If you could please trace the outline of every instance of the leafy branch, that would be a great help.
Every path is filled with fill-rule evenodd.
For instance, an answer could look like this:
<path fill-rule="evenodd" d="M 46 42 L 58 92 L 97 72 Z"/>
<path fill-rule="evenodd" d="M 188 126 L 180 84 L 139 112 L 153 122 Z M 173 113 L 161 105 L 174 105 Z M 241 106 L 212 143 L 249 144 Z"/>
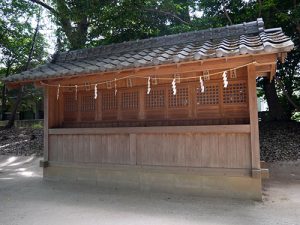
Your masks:
<path fill-rule="evenodd" d="M 224 14 L 228 20 L 231 26 L 233 24 L 231 19 L 227 11 L 227 9 L 225 5 L 225 1 L 223 0 L 222 1 L 222 6 L 224 13 Z"/>
<path fill-rule="evenodd" d="M 290 104 L 294 107 L 297 112 L 300 112 L 300 106 L 299 106 L 295 103 L 287 92 L 282 81 L 281 80 L 278 76 L 275 76 L 275 79 L 283 93 Z"/>
<path fill-rule="evenodd" d="M 177 20 L 184 24 L 188 25 L 192 25 L 190 23 L 184 20 L 177 15 L 171 12 L 166 11 L 158 9 L 148 8 L 146 8 L 142 10 L 145 10 L 143 11 L 149 12 L 156 13 L 172 17 Z"/>

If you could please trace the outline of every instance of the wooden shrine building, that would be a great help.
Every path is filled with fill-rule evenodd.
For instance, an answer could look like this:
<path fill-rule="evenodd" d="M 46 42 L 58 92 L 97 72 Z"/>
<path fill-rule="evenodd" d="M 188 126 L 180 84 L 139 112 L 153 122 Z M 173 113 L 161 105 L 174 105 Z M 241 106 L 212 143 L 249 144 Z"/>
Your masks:
<path fill-rule="evenodd" d="M 271 79 L 275 73 L 277 59 L 284 59 L 286 55 L 294 46 L 292 41 L 282 32 L 281 28 L 265 29 L 262 20 L 219 28 L 178 34 L 60 53 L 50 62 L 37 68 L 8 77 L 5 81 L 12 87 L 33 83 L 44 88 L 45 113 L 44 132 L 44 177 L 48 179 L 69 180 L 95 183 L 101 186 L 134 188 L 138 189 L 256 199 L 261 199 L 261 186 L 262 170 L 260 160 L 256 88 L 256 77 L 265 75 Z"/>

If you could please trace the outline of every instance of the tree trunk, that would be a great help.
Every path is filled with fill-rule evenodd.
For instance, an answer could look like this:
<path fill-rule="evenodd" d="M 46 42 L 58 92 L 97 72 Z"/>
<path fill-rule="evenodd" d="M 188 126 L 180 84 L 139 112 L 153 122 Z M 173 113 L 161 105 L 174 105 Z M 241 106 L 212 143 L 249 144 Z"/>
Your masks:
<path fill-rule="evenodd" d="M 293 100 L 291 96 L 292 96 L 293 92 L 291 85 L 287 85 L 285 86 L 281 80 L 276 75 L 275 78 L 282 91 L 288 102 L 292 107 L 291 112 L 294 108 L 297 112 L 300 112 L 300 106 L 297 105 Z"/>
<path fill-rule="evenodd" d="M 9 118 L 8 124 L 4 127 L 7 128 L 11 128 L 14 124 L 17 111 L 22 99 L 23 93 L 23 89 L 22 86 L 19 90 L 16 101 L 13 108 L 10 119 Z M 29 53 L 28 58 L 24 71 L 28 70 L 32 57 L 34 50 L 35 43 L 39 28 L 39 17 L 38 19 L 37 25 L 32 39 L 32 41 L 31 48 Z"/>
<path fill-rule="evenodd" d="M 18 108 L 21 102 L 23 94 L 22 88 L 21 87 L 18 93 L 17 98 L 10 116 L 8 123 L 5 127 L 6 128 L 11 128 L 14 124 Z"/>
<path fill-rule="evenodd" d="M 1 116 L 1 120 L 5 120 L 5 114 L 7 106 L 6 105 L 6 86 L 4 83 L 2 90 L 2 95 L 1 99 L 2 97 L 1 103 L 2 101 Z"/>
<path fill-rule="evenodd" d="M 1 99 L 2 97 L 1 103 L 2 101 L 1 116 L 1 120 L 5 120 L 5 113 L 7 109 L 7 103 L 6 105 L 7 100 L 6 95 L 6 87 L 5 82 L 3 86 L 2 92 Z M 5 75 L 6 78 L 8 76 L 10 72 L 11 64 L 9 63 L 7 63 L 7 67 Z"/>
<path fill-rule="evenodd" d="M 263 87 L 268 105 L 269 109 L 269 119 L 272 121 L 289 120 L 289 119 L 285 113 L 281 104 L 280 104 L 278 96 L 276 90 L 275 84 L 275 80 L 273 79 L 270 83 L 270 80 L 265 78 L 263 82 Z"/>
<path fill-rule="evenodd" d="M 230 25 L 233 25 L 233 23 L 227 11 L 226 4 L 225 6 L 225 2 L 226 1 L 222 0 L 222 3 L 224 14 L 228 21 Z"/>
<path fill-rule="evenodd" d="M 260 19 L 262 15 L 262 0 L 258 0 L 258 5 L 259 9 L 258 16 Z"/>

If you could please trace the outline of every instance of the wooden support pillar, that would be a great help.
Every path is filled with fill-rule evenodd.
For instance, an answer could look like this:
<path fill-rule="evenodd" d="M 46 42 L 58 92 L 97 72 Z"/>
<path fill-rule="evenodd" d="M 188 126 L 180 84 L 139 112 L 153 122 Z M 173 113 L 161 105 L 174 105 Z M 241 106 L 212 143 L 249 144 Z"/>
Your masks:
<path fill-rule="evenodd" d="M 48 133 L 49 125 L 48 121 L 49 115 L 49 89 L 48 87 L 44 87 L 44 154 L 43 152 L 44 157 L 44 161 L 48 161 L 49 160 L 48 153 Z"/>
<path fill-rule="evenodd" d="M 102 92 L 98 91 L 97 95 L 98 95 L 96 100 L 94 101 L 96 101 L 95 106 L 96 107 L 95 114 L 96 112 L 95 119 L 97 121 L 101 121 L 102 119 Z"/>
<path fill-rule="evenodd" d="M 58 122 L 56 126 L 57 126 L 61 127 L 63 123 L 64 117 L 64 93 L 62 92 L 57 102 L 57 107 L 56 107 L 57 109 L 56 110 L 58 114 L 57 113 L 58 118 Z"/>
<path fill-rule="evenodd" d="M 197 100 L 197 88 L 193 85 L 189 85 L 188 90 L 189 97 L 188 100 L 189 98 L 188 106 L 189 112 L 189 116 L 187 116 L 191 119 L 196 117 L 196 109 L 195 109 L 197 105 L 196 98 Z"/>
<path fill-rule="evenodd" d="M 139 104 L 139 108 L 138 119 L 140 120 L 144 120 L 145 118 L 145 101 L 144 103 L 145 97 L 145 89 L 143 88 L 139 88 L 138 91 L 139 96 L 138 98 Z"/>
<path fill-rule="evenodd" d="M 81 103 L 82 105 L 81 99 L 82 101 L 81 96 L 81 92 L 78 92 L 77 95 L 77 99 L 78 109 L 77 113 L 78 111 L 77 116 L 77 122 L 81 122 Z"/>
<path fill-rule="evenodd" d="M 249 106 L 250 123 L 251 147 L 251 154 L 252 176 L 254 177 L 259 177 L 260 175 L 260 157 L 259 138 L 258 117 L 257 101 L 256 84 L 256 69 L 254 64 L 252 64 L 247 67 L 248 73 L 248 84 Z"/>
<path fill-rule="evenodd" d="M 129 134 L 129 143 L 130 147 L 129 145 L 130 151 L 130 164 L 133 165 L 137 165 L 137 139 L 136 134 Z"/>

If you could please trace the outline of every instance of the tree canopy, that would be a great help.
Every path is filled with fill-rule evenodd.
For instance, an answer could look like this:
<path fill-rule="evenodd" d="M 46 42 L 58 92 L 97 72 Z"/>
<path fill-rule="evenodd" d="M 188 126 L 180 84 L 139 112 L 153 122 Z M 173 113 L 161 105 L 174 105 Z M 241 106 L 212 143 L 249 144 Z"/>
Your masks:
<path fill-rule="evenodd" d="M 25 69 L 32 43 L 32 38 L 35 31 L 34 23 L 39 19 L 40 13 L 40 8 L 34 4 L 24 1 L 8 0 L 0 1 L 0 60 L 0 78 L 22 71 Z M 42 35 L 38 31 L 35 46 L 28 68 L 32 68 L 44 61 L 46 54 L 44 51 L 44 46 L 47 45 Z M 10 107 L 13 103 L 10 97 L 14 98 L 16 91 L 8 92 L 4 85 L 0 80 L 1 96 L 1 111 L 2 119 L 4 119 L 4 114 Z M 28 108 L 32 106 L 32 104 L 27 104 L 33 99 L 38 100 L 42 99 L 40 93 L 30 87 L 30 96 L 25 97 L 23 106 Z"/>
<path fill-rule="evenodd" d="M 263 89 L 269 105 L 271 119 L 289 119 L 295 111 L 299 111 L 299 72 L 300 52 L 299 48 L 300 42 L 300 3 L 296 0 L 281 1 L 277 0 L 101 0 L 50 0 L 46 1 L 38 0 L 3 0 L 0 5 L 2 15 L 0 20 L 1 50 L 3 59 L 1 69 L 3 75 L 7 69 L 12 55 L 18 60 L 14 61 L 14 65 L 24 65 L 24 62 L 33 31 L 32 20 L 37 20 L 40 10 L 46 10 L 51 16 L 52 21 L 57 25 L 56 34 L 58 42 L 58 50 L 78 49 L 113 43 L 197 30 L 246 22 L 255 20 L 259 17 L 263 18 L 266 28 L 273 27 L 282 27 L 285 33 L 292 38 L 295 44 L 295 50 L 288 54 L 286 62 L 282 64 L 278 63 L 277 79 L 271 83 L 265 79 L 260 79 L 258 83 Z M 45 57 L 41 47 L 44 43 L 40 34 L 35 50 L 33 63 L 39 63 Z M 14 68 L 21 68 L 16 66 Z"/>

